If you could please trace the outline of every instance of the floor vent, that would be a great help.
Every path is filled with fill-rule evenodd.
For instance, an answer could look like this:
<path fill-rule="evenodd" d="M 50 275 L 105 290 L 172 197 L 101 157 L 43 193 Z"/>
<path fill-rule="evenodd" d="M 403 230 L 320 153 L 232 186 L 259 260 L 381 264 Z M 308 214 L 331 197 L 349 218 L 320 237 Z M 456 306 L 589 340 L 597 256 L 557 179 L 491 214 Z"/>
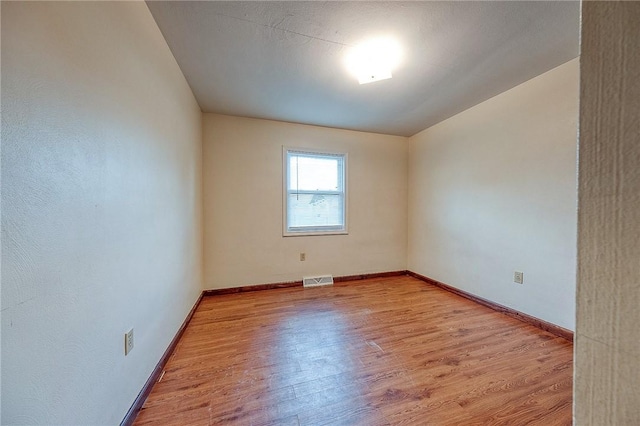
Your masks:
<path fill-rule="evenodd" d="M 307 277 L 303 277 L 303 287 L 313 287 L 329 285 L 333 285 L 334 281 L 332 275 L 321 275 L 323 276 Z"/>

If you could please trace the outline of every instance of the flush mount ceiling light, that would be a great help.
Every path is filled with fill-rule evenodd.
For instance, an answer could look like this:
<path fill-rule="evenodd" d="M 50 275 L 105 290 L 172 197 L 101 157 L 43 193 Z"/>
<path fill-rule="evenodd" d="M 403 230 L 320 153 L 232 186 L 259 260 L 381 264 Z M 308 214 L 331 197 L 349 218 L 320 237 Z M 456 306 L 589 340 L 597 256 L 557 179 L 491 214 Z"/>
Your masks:
<path fill-rule="evenodd" d="M 349 49 L 345 59 L 346 65 L 351 74 L 355 76 L 361 84 L 392 78 L 392 72 L 399 64 L 401 57 L 401 49 L 399 43 L 392 39 L 387 37 L 380 37 L 365 41 Z"/>

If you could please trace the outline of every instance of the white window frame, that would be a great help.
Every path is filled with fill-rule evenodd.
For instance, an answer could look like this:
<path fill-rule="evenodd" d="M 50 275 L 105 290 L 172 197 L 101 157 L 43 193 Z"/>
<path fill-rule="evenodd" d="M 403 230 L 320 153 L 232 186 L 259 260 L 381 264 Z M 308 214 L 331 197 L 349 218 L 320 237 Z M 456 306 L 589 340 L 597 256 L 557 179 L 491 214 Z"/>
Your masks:
<path fill-rule="evenodd" d="M 348 234 L 348 169 L 348 154 L 344 152 L 338 152 L 314 149 L 283 146 L 283 237 L 298 236 L 331 235 L 344 235 Z M 318 227 L 302 227 L 296 231 L 288 228 L 288 208 L 289 190 L 288 186 L 289 178 L 289 170 L 288 153 L 297 153 L 315 155 L 340 156 L 343 160 L 343 177 L 342 175 L 343 188 L 342 192 L 343 198 L 343 227 L 339 229 L 332 227 L 328 228 Z M 318 191 L 322 193 L 327 193 L 331 191 Z"/>

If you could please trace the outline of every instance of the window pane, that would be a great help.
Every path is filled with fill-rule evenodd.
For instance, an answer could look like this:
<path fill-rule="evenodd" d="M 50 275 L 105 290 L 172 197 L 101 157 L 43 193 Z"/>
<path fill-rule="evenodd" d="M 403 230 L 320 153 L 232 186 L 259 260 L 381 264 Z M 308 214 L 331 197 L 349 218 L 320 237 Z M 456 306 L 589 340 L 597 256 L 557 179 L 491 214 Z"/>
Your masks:
<path fill-rule="evenodd" d="M 341 190 L 341 183 L 339 179 L 342 167 L 342 159 L 337 157 L 333 158 L 325 156 L 320 157 L 316 156 L 290 154 L 289 159 L 289 190 L 327 190 L 332 191 Z"/>
<path fill-rule="evenodd" d="M 346 233 L 346 202 L 345 198 L 346 154 L 317 153 L 293 150 L 287 150 L 285 160 L 286 173 L 287 177 L 285 181 L 285 236 L 299 234 Z"/>
<path fill-rule="evenodd" d="M 289 228 L 302 227 L 337 227 L 341 228 L 344 226 L 343 209 L 343 196 L 331 194 L 297 194 L 293 193 L 288 196 L 288 224 Z"/>

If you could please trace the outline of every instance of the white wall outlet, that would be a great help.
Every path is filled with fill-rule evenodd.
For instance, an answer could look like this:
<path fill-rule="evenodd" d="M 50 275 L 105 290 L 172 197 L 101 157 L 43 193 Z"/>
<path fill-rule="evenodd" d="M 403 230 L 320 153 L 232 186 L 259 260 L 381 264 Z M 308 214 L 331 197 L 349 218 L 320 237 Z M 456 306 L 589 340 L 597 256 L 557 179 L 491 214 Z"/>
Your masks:
<path fill-rule="evenodd" d="M 133 348 L 134 346 L 134 341 L 133 328 L 126 333 L 125 334 L 124 344 L 125 350 L 125 356 L 129 354 Z"/>
<path fill-rule="evenodd" d="M 514 272 L 514 277 L 513 279 L 514 283 L 521 284 L 523 284 L 523 272 L 517 271 Z"/>
<path fill-rule="evenodd" d="M 300 261 L 305 261 L 306 259 L 306 253 L 302 252 L 300 254 Z"/>

